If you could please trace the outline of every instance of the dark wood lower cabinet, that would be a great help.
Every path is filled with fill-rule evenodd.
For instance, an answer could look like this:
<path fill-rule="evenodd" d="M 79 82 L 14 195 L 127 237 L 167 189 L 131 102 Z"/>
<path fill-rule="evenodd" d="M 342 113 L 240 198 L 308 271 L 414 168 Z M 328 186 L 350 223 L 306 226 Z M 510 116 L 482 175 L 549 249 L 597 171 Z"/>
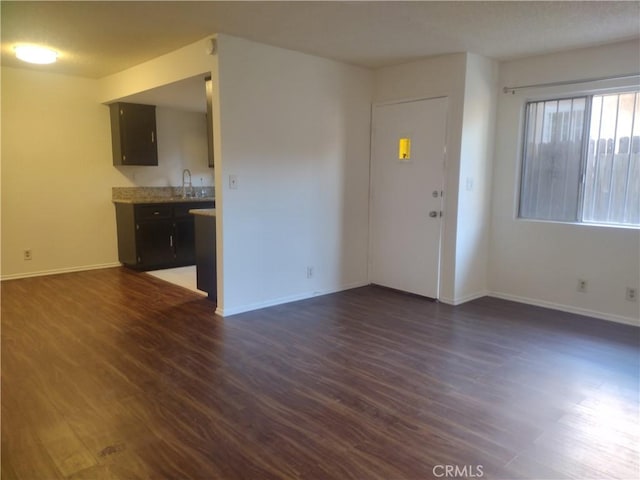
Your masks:
<path fill-rule="evenodd" d="M 217 276 L 216 253 L 216 220 L 215 216 L 195 215 L 196 243 L 195 241 L 196 251 L 197 283 L 198 289 L 207 293 L 210 300 L 217 301 Z"/>
<path fill-rule="evenodd" d="M 175 218 L 173 226 L 174 232 L 176 262 L 183 265 L 190 265 L 195 264 L 196 260 L 195 247 L 195 229 L 194 220 L 192 215 L 188 215 L 187 217 L 181 218 Z"/>
<path fill-rule="evenodd" d="M 175 248 L 173 238 L 173 223 L 169 220 L 152 221 L 141 222 L 136 225 L 136 265 L 144 265 L 148 266 L 161 265 L 172 262 L 174 258 Z"/>
<path fill-rule="evenodd" d="M 129 267 L 141 270 L 149 270 L 190 265 L 195 264 L 195 228 L 193 216 L 188 213 L 189 209 L 200 208 L 213 208 L 214 202 L 186 202 L 163 204 L 159 203 L 145 204 L 115 203 L 117 227 L 119 261 Z"/>

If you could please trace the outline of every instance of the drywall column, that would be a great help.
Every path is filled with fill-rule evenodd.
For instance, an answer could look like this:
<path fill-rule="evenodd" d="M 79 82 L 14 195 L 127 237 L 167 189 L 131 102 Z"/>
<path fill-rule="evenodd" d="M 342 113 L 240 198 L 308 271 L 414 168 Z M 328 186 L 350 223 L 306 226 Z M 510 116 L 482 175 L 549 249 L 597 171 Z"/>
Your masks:
<path fill-rule="evenodd" d="M 216 188 L 219 216 L 217 227 L 222 236 L 217 260 L 223 260 L 224 293 L 218 297 L 218 313 L 226 315 L 367 284 L 367 272 L 370 112 L 373 82 L 372 71 L 309 55 L 218 34 L 219 94 L 221 134 L 221 164 L 216 163 Z M 232 175 L 238 182 L 231 186 Z"/>
<path fill-rule="evenodd" d="M 455 299 L 453 303 L 457 304 L 486 295 L 488 291 L 487 278 L 491 204 L 492 163 L 495 120 L 495 107 L 497 99 L 497 84 L 498 66 L 496 61 L 474 54 L 467 54 L 467 66 L 465 76 L 465 86 L 457 212 L 455 278 Z"/>

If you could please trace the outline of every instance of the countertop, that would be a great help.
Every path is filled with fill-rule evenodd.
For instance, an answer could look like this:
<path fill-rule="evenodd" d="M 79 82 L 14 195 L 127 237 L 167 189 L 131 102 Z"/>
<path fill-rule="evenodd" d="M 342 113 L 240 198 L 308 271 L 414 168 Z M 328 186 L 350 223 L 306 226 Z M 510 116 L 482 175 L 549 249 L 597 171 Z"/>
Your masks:
<path fill-rule="evenodd" d="M 216 209 L 214 208 L 204 208 L 202 209 L 190 209 L 189 212 L 190 214 L 204 216 L 215 217 L 216 215 Z"/>
<path fill-rule="evenodd" d="M 170 203 L 184 203 L 215 202 L 215 192 L 214 187 L 210 186 L 192 187 L 187 190 L 181 186 L 152 187 L 138 186 L 133 187 L 112 187 L 112 200 L 114 203 L 129 204 L 147 204 Z M 183 197 L 184 192 L 191 193 L 198 196 Z"/>
<path fill-rule="evenodd" d="M 136 197 L 121 199 L 112 199 L 113 203 L 140 204 L 169 203 L 189 203 L 210 202 L 215 201 L 215 197 L 191 197 L 185 198 L 181 197 Z"/>

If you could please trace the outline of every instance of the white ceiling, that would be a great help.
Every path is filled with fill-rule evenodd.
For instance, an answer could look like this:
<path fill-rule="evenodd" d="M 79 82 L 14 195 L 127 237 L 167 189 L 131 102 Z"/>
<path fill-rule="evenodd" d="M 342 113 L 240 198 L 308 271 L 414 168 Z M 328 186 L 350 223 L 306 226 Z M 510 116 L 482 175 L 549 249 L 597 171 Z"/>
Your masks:
<path fill-rule="evenodd" d="M 512 2 L 458 1 L 441 2 L 421 1 L 290 2 L 134 1 L 46 1 L 42 2 L 1 0 L 2 65 L 37 69 L 66 74 L 98 78 L 123 70 L 203 38 L 212 33 L 225 33 L 277 46 L 367 67 L 377 67 L 402 63 L 428 56 L 467 51 L 502 60 L 640 38 L 640 1 L 536 2 L 516 1 Z M 54 65 L 30 66 L 15 59 L 12 46 L 21 42 L 46 44 L 60 51 L 59 61 Z M 185 101 L 185 94 L 203 79 L 192 79 L 190 84 L 174 84 L 162 93 L 166 106 L 174 103 L 202 105 L 202 90 Z M 127 100 L 158 104 L 156 92 L 148 92 L 146 97 L 132 97 Z"/>
<path fill-rule="evenodd" d="M 640 36 L 640 1 L 570 2 L 432 2 L 424 1 L 402 2 L 305 2 L 164 2 L 109 2 L 91 1 L 53 2 L 1 1 L 2 65 L 18 66 L 11 48 L 18 42 L 47 43 L 62 53 L 57 65 L 47 67 L 48 71 L 97 78 L 120 71 L 200 39 L 211 33 L 226 33 L 269 44 L 369 67 L 396 64 L 426 56 L 467 51 L 499 59 L 508 59 L 585 46 L 622 41 Z"/>

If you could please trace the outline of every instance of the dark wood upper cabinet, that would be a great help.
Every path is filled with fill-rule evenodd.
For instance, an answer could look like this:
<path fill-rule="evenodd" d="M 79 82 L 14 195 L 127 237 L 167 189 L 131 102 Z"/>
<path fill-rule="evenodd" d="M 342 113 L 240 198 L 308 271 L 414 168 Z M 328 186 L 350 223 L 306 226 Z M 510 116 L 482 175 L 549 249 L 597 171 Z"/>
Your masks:
<path fill-rule="evenodd" d="M 113 160 L 113 165 L 135 165 L 158 166 L 156 123 L 156 107 L 152 105 L 145 105 L 119 102 L 110 105 Z"/>

